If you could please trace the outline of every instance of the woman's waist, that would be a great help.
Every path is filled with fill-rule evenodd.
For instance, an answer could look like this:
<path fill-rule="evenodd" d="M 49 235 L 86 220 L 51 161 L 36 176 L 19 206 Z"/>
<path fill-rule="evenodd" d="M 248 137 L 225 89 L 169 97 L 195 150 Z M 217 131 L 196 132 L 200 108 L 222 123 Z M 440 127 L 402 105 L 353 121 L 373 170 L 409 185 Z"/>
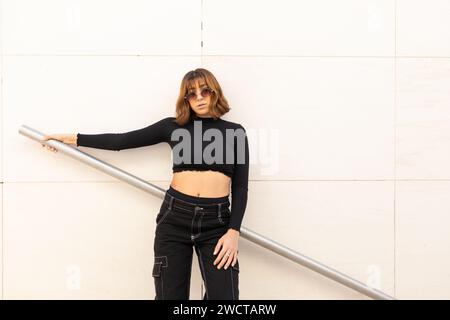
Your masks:
<path fill-rule="evenodd" d="M 214 198 L 227 196 L 230 194 L 231 178 L 220 172 L 214 171 L 190 171 L 173 172 L 173 177 L 171 182 L 171 186 L 181 192 L 196 197 L 214 197 Z"/>

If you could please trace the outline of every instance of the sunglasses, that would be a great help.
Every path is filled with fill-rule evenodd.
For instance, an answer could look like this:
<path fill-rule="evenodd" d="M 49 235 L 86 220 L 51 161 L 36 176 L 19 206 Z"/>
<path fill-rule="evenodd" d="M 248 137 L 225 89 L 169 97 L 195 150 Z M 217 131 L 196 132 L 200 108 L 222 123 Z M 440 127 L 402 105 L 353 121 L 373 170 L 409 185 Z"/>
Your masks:
<path fill-rule="evenodd" d="M 208 87 L 204 87 L 206 88 L 201 89 L 201 96 L 204 98 L 210 97 L 214 92 L 215 94 L 215 90 L 212 89 Z M 197 98 L 197 96 L 196 92 L 188 92 L 184 97 L 184 99 L 189 100 L 193 100 Z"/>

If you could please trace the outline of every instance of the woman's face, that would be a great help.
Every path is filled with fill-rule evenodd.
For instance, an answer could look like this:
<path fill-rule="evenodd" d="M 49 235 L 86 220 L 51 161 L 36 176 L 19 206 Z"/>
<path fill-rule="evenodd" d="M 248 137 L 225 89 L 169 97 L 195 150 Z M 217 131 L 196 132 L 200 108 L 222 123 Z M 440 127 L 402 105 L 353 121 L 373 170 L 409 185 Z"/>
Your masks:
<path fill-rule="evenodd" d="M 194 92 L 196 93 L 196 97 L 192 99 L 189 100 L 189 103 L 193 111 L 199 116 L 210 116 L 209 111 L 210 110 L 211 96 L 209 96 L 203 97 L 201 94 L 201 90 L 207 86 L 204 80 L 199 80 L 195 82 L 195 90 L 193 87 L 188 90 L 188 94 L 190 92 Z"/>

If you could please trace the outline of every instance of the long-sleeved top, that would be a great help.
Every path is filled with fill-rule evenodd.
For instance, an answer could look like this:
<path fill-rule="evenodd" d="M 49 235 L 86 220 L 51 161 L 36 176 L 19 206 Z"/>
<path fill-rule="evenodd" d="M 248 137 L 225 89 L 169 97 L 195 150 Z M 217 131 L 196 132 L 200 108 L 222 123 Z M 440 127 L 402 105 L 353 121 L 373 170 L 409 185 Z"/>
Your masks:
<path fill-rule="evenodd" d="M 228 227 L 240 231 L 241 226 L 247 203 L 249 168 L 249 149 L 247 136 L 245 128 L 240 124 L 228 121 L 221 118 L 215 119 L 211 117 L 195 117 L 183 127 L 174 122 L 175 117 L 167 117 L 140 129 L 122 133 L 85 134 L 77 133 L 77 146 L 81 146 L 118 151 L 126 149 L 148 146 L 163 142 L 168 143 L 172 150 L 173 165 L 171 169 L 175 172 L 186 170 L 197 170 L 201 171 L 208 170 L 218 171 L 232 178 L 231 189 L 231 215 Z"/>

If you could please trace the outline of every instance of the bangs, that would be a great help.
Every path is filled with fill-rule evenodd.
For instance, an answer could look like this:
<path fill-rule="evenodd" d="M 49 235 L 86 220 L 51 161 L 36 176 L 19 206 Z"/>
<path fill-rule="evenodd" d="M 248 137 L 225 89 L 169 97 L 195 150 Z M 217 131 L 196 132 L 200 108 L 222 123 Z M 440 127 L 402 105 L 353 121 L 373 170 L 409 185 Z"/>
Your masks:
<path fill-rule="evenodd" d="M 205 79 L 201 77 L 196 77 L 198 78 L 194 78 L 187 81 L 187 89 L 188 91 L 193 90 L 195 90 L 196 86 L 195 85 L 198 81 L 199 83 L 199 87 L 202 88 L 203 86 L 207 86 Z"/>

